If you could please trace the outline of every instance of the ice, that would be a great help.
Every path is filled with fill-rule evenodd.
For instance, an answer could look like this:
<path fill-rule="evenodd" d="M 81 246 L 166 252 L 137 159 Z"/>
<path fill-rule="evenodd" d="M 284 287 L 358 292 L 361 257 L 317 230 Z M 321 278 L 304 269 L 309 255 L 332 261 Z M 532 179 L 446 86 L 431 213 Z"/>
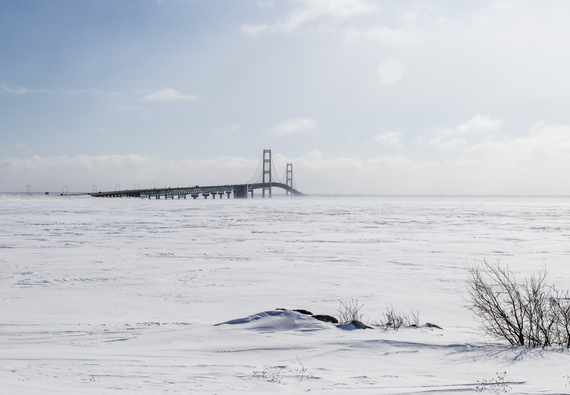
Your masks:
<path fill-rule="evenodd" d="M 134 199 L 105 199 L 65 196 L 0 196 L 0 394 L 76 394 L 139 393 L 328 392 L 378 394 L 474 392 L 479 382 L 506 370 L 513 393 L 567 394 L 570 357 L 567 350 L 514 348 L 484 336 L 465 304 L 466 266 L 484 260 L 506 264 L 521 278 L 547 268 L 550 281 L 565 290 L 570 288 L 567 260 L 570 250 L 570 198 L 555 197 L 384 197 L 162 200 Z M 277 309 L 306 309 L 316 314 L 335 315 L 340 301 L 359 299 L 364 323 L 374 324 L 390 306 L 405 313 L 420 310 L 420 328 L 346 330 L 299 313 Z M 279 383 L 252 374 L 263 370 L 280 376 Z M 301 363 L 313 377 L 300 376 Z M 443 330 L 423 326 L 427 321 L 441 326 Z"/>

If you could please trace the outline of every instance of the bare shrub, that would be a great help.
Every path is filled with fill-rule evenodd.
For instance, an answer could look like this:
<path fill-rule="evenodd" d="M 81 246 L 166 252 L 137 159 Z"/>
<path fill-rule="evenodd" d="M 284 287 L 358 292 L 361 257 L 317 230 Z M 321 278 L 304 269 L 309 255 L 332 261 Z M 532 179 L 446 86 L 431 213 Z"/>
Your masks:
<path fill-rule="evenodd" d="M 409 318 L 408 325 L 411 326 L 416 325 L 414 326 L 419 327 L 420 325 L 420 311 L 418 310 L 414 311 L 410 311 L 410 315 L 408 316 Z"/>
<path fill-rule="evenodd" d="M 362 315 L 359 310 L 364 306 L 358 303 L 358 299 L 352 299 L 348 302 L 340 301 L 339 303 L 339 307 L 337 310 L 340 324 L 344 324 L 349 323 L 355 320 L 362 321 Z"/>
<path fill-rule="evenodd" d="M 496 372 L 496 376 L 495 378 L 479 380 L 476 382 L 480 383 L 475 388 L 477 392 L 481 392 L 484 390 L 497 394 L 504 392 L 504 393 L 508 392 L 512 389 L 509 384 L 511 383 L 506 379 L 507 372 L 506 371 L 502 372 Z"/>
<path fill-rule="evenodd" d="M 284 367 L 278 367 L 260 370 L 254 370 L 251 377 L 257 379 L 263 380 L 274 383 L 280 384 L 287 385 L 287 380 L 286 382 L 285 377 L 291 377 L 296 378 L 300 382 L 314 378 L 314 373 L 310 371 L 304 365 L 297 355 L 297 360 L 300 366 L 292 371 L 292 373 L 285 370 Z"/>
<path fill-rule="evenodd" d="M 283 378 L 283 368 L 277 368 L 269 372 L 267 369 L 259 371 L 252 371 L 252 378 L 260 379 L 275 383 L 287 385 Z"/>
<path fill-rule="evenodd" d="M 485 261 L 480 265 L 468 267 L 470 278 L 468 282 L 468 308 L 473 311 L 485 332 L 494 338 L 507 340 L 511 345 L 531 347 L 545 347 L 554 345 L 570 347 L 570 305 L 568 297 L 568 291 L 562 292 L 546 284 L 547 271 L 540 271 L 537 275 L 526 278 L 520 284 L 508 267 L 502 267 L 497 264 L 490 264 Z"/>
<path fill-rule="evenodd" d="M 303 381 L 304 380 L 310 379 L 314 377 L 314 373 L 307 369 L 297 355 L 297 361 L 299 362 L 300 366 L 299 368 L 295 369 L 295 373 L 297 374 L 299 382 Z"/>
<path fill-rule="evenodd" d="M 564 291 L 561 291 L 552 287 L 552 291 L 551 306 L 557 319 L 556 324 L 556 331 L 555 336 L 559 345 L 570 348 L 570 294 L 568 290 Z"/>
<path fill-rule="evenodd" d="M 413 326 L 420 327 L 420 314 L 419 310 L 415 311 L 411 311 L 407 314 L 396 311 L 391 305 L 383 314 L 381 319 L 374 321 L 371 325 L 378 327 L 392 328 L 397 330 L 397 328 Z M 363 305 L 358 303 L 358 299 L 350 299 L 350 301 L 340 301 L 338 311 L 338 320 L 340 324 L 346 324 L 356 320 L 362 322 L 362 315 L 360 311 Z"/>
<path fill-rule="evenodd" d="M 419 311 L 411 311 L 410 314 L 406 314 L 396 311 L 391 305 L 383 314 L 383 316 L 378 325 L 392 328 L 396 330 L 402 327 L 410 326 L 414 326 L 418 327 L 420 324 L 419 316 Z"/>
<path fill-rule="evenodd" d="M 394 310 L 392 306 L 386 309 L 386 312 L 384 312 L 383 317 L 382 324 L 389 327 L 393 327 L 394 329 L 398 329 L 405 325 L 406 317 L 402 314 Z"/>

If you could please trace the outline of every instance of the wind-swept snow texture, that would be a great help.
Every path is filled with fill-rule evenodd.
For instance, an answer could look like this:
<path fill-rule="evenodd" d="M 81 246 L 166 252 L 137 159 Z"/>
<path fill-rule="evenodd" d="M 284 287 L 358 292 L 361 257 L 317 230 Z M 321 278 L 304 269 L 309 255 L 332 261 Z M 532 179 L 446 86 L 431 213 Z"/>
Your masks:
<path fill-rule="evenodd" d="M 483 335 L 465 305 L 465 266 L 486 260 L 507 264 L 520 278 L 546 268 L 559 288 L 570 288 L 570 198 L 489 198 L 409 197 L 177 200 L 107 199 L 44 196 L 0 196 L 0 394 L 73 394 L 286 392 L 388 394 L 456 393 L 475 392 L 479 381 L 494 379 L 504 370 L 513 394 L 556 394 L 569 393 L 570 355 L 566 350 L 513 348 Z M 354 298 L 362 302 L 363 323 L 373 324 L 389 306 L 404 313 L 419 309 L 421 323 L 431 322 L 443 328 L 345 330 L 296 312 L 273 311 L 277 308 L 305 309 L 317 314 L 335 315 L 340 301 Z"/>

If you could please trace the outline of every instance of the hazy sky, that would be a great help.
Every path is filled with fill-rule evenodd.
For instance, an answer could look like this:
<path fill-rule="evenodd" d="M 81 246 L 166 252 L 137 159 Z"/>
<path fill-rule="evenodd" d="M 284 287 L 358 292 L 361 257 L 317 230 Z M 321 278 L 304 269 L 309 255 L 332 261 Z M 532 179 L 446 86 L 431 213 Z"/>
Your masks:
<path fill-rule="evenodd" d="M 296 186 L 306 193 L 450 194 L 570 194 L 570 1 L 514 1 L 242 0 L 4 0 L 0 4 L 0 191 L 25 191 L 28 183 L 34 191 L 59 191 L 66 185 L 70 191 L 113 190 L 118 183 L 123 189 L 149 185 L 247 182 L 256 170 L 263 148 L 272 148 L 279 175 L 285 173 L 285 163 L 293 162 Z"/>

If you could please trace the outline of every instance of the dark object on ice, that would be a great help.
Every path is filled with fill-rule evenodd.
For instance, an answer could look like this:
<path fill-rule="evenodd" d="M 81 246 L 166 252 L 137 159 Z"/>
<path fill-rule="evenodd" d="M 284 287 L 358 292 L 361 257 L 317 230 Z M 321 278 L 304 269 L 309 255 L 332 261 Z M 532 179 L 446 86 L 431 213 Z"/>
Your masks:
<path fill-rule="evenodd" d="M 336 324 L 338 323 L 338 320 L 334 317 L 327 315 L 313 315 L 312 317 L 316 319 L 324 322 L 328 322 Z"/>
<path fill-rule="evenodd" d="M 350 323 L 357 329 L 370 329 L 372 328 L 362 323 L 361 321 L 357 320 L 352 320 Z"/>
<path fill-rule="evenodd" d="M 435 324 L 428 323 L 424 324 L 426 325 L 426 327 L 432 328 L 436 328 L 442 330 L 443 330 L 442 328 Z"/>
<path fill-rule="evenodd" d="M 306 310 L 302 309 L 295 309 L 292 311 L 298 312 L 302 314 L 308 315 L 312 316 L 313 314 L 310 312 Z"/>
<path fill-rule="evenodd" d="M 287 311 L 287 309 L 283 308 L 277 308 L 274 310 L 283 311 Z"/>
<path fill-rule="evenodd" d="M 412 324 L 408 326 L 411 328 L 417 328 L 419 327 L 415 324 Z"/>

